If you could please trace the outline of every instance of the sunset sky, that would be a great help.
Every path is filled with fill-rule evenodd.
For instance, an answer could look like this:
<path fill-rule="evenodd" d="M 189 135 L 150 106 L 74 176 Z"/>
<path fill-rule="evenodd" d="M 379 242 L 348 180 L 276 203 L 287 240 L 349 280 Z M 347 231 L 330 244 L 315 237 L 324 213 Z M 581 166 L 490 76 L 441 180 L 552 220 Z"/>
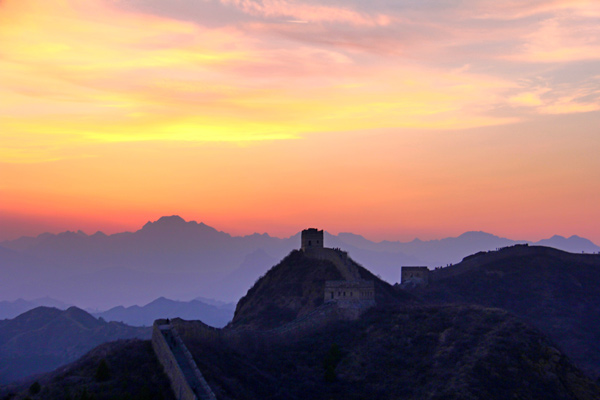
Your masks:
<path fill-rule="evenodd" d="M 0 0 L 0 240 L 67 230 L 114 232 L 139 229 L 145 222 L 173 213 L 236 235 L 266 232 L 283 238 L 311 225 L 333 233 L 353 231 L 373 240 L 436 239 L 478 229 L 514 239 L 538 240 L 555 234 L 584 236 L 600 244 L 600 2 L 596 0 L 301 0 Z"/>

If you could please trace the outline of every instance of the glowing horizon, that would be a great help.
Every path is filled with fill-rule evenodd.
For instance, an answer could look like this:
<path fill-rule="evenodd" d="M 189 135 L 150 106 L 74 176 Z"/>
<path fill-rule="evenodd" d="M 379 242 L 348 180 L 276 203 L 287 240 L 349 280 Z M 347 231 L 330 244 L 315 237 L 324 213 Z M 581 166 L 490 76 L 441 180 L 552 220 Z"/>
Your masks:
<path fill-rule="evenodd" d="M 333 232 L 350 231 L 379 240 L 433 239 L 479 230 L 510 238 L 537 240 L 557 234 L 568 237 L 575 234 L 600 243 L 599 217 L 600 139 L 600 6 L 597 2 L 554 0 L 529 2 L 473 0 L 457 5 L 397 1 L 372 4 L 358 1 L 186 0 L 166 3 L 153 0 L 5 0 L 0 3 L 0 184 L 0 240 L 59 230 L 132 230 L 159 216 L 177 214 L 237 235 L 259 232 L 288 236 L 311 224 Z"/>

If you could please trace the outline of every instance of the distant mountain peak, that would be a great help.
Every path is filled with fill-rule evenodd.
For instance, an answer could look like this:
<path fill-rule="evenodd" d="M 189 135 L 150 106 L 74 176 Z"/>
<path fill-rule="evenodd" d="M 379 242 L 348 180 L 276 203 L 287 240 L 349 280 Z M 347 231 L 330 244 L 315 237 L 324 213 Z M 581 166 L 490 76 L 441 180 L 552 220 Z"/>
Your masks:
<path fill-rule="evenodd" d="M 174 215 L 170 216 L 163 216 L 158 219 L 158 220 L 153 222 L 149 221 L 144 225 L 144 228 L 152 226 L 181 226 L 186 224 L 187 223 L 184 219 L 177 215 Z"/>
<path fill-rule="evenodd" d="M 178 231 L 193 232 L 216 233 L 221 233 L 214 228 L 202 222 L 199 223 L 195 221 L 186 221 L 181 217 L 177 215 L 173 215 L 171 216 L 164 216 L 153 222 L 149 221 L 142 227 L 141 231 Z"/>
<path fill-rule="evenodd" d="M 350 232 L 340 232 L 338 235 L 338 237 L 351 237 L 356 238 L 365 239 L 365 237 L 359 234 L 357 234 Z"/>
<path fill-rule="evenodd" d="M 246 235 L 245 237 L 259 238 L 262 237 L 266 238 L 270 238 L 270 235 L 267 233 L 266 232 L 261 234 L 262 233 L 255 232 L 254 233 L 250 235 Z"/>
<path fill-rule="evenodd" d="M 147 304 L 146 305 L 146 306 L 151 305 L 163 304 L 168 303 L 172 303 L 176 301 L 167 298 L 163 296 L 161 296 Z"/>
<path fill-rule="evenodd" d="M 67 230 L 67 231 L 59 233 L 58 235 L 53 235 L 51 236 L 66 237 L 88 237 L 88 235 L 84 232 L 82 230 L 74 231 Z"/>
<path fill-rule="evenodd" d="M 460 235 L 459 238 L 481 237 L 492 237 L 496 238 L 497 236 L 486 232 L 480 231 L 467 231 Z"/>
<path fill-rule="evenodd" d="M 568 238 L 559 235 L 555 235 L 550 238 L 541 240 L 534 244 L 558 248 L 567 251 L 577 253 L 582 251 L 587 252 L 596 252 L 600 250 L 600 247 L 595 244 L 588 239 L 573 235 Z"/>

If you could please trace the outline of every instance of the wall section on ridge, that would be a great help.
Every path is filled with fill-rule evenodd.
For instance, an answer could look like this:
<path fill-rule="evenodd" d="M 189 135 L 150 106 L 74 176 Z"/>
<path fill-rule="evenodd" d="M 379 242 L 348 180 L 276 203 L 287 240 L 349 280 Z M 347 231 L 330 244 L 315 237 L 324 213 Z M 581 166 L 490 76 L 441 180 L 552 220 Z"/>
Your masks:
<path fill-rule="evenodd" d="M 171 383 L 171 386 L 175 396 L 179 400 L 216 400 L 216 397 L 205 380 L 195 363 L 192 356 L 172 325 L 165 320 L 156 320 L 153 326 L 152 345 L 156 355 Z"/>

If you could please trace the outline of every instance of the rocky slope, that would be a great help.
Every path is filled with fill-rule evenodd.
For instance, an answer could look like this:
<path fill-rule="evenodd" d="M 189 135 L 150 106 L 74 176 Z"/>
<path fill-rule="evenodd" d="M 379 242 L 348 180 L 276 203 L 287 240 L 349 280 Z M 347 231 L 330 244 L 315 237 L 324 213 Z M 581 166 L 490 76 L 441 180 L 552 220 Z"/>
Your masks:
<path fill-rule="evenodd" d="M 206 339 L 197 336 L 184 338 L 208 382 L 219 399 L 328 399 L 335 398 L 358 399 L 470 399 L 503 400 L 511 398 L 538 400 L 600 399 L 600 388 L 580 371 L 542 334 L 504 311 L 470 306 L 395 306 L 372 309 L 357 321 L 336 323 L 289 342 L 248 341 L 240 344 Z"/>
<path fill-rule="evenodd" d="M 369 310 L 357 321 L 338 321 L 281 340 L 281 332 L 275 341 L 257 331 L 253 337 L 252 328 L 258 331 L 276 326 L 308 313 L 322 303 L 323 280 L 340 278 L 334 264 L 305 256 L 303 252 L 295 251 L 261 278 L 238 304 L 232 327 L 246 327 L 245 337 L 231 340 L 224 336 L 197 333 L 207 329 L 197 324 L 178 320 L 176 324 L 207 380 L 220 399 L 257 399 L 266 397 L 276 399 L 328 399 L 332 398 L 423 399 L 599 399 L 600 388 L 562 353 L 552 340 L 520 318 L 500 309 L 467 305 L 420 305 L 404 291 L 389 292 L 390 288 L 360 266 L 361 277 L 377 282 L 378 306 Z M 474 263 L 457 269 L 468 271 L 479 269 Z M 526 262 L 515 260 L 516 265 Z"/>
<path fill-rule="evenodd" d="M 25 399 L 36 400 L 63 400 L 67 399 L 78 400 L 107 400 L 120 399 L 143 400 L 174 400 L 175 398 L 170 388 L 168 380 L 154 354 L 150 341 L 132 340 L 122 340 L 102 345 L 94 349 L 75 362 L 50 373 L 33 378 L 19 385 L 14 384 L 9 386 L 0 387 L 0 399 L 7 400 L 21 400 Z M 101 363 L 106 363 L 105 373 L 99 373 Z M 35 381 L 39 384 L 39 391 L 35 389 Z"/>
<path fill-rule="evenodd" d="M 430 272 L 430 286 L 411 291 L 427 302 L 474 304 L 505 309 L 527 321 L 549 336 L 579 365 L 594 376 L 600 376 L 600 298 L 600 255 L 566 253 L 552 248 L 537 246 L 514 246 L 497 251 L 481 253 L 465 258 L 460 264 Z"/>

